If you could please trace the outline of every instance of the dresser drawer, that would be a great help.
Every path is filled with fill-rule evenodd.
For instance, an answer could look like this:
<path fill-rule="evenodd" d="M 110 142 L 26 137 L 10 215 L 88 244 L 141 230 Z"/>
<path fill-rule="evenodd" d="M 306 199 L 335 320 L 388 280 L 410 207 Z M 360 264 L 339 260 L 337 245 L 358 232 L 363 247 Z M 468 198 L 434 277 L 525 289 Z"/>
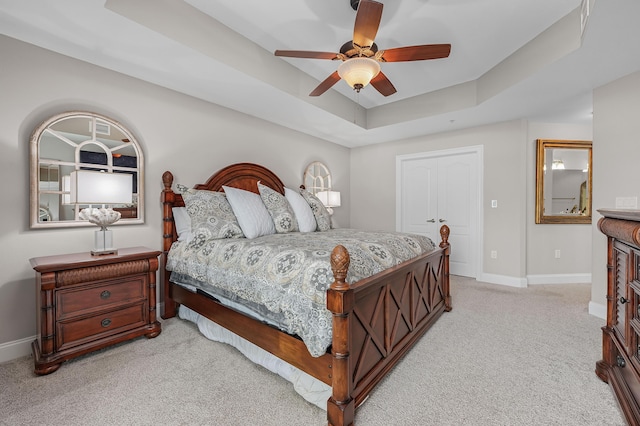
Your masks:
<path fill-rule="evenodd" d="M 112 281 L 91 287 L 84 286 L 83 288 L 62 290 L 56 293 L 57 318 L 61 320 L 76 316 L 90 313 L 138 300 L 145 299 L 145 276 L 131 277 L 116 281 Z"/>
<path fill-rule="evenodd" d="M 140 304 L 108 312 L 77 320 L 57 323 L 56 344 L 58 350 L 63 350 L 86 342 L 98 339 L 106 335 L 118 333 L 143 325 L 147 322 L 145 304 Z"/>

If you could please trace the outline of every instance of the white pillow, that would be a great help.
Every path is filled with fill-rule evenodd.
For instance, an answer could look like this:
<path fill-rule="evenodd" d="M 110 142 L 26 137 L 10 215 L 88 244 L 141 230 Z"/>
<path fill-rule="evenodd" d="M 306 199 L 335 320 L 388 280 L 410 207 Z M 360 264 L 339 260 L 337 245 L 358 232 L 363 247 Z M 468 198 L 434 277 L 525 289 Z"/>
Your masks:
<path fill-rule="evenodd" d="M 186 207 L 173 207 L 172 209 L 174 221 L 176 229 L 178 236 L 178 241 L 184 241 L 189 242 L 192 238 L 191 223 L 191 219 L 187 211 Z"/>
<path fill-rule="evenodd" d="M 276 233 L 273 221 L 259 194 L 248 191 L 230 187 L 223 186 L 224 191 L 241 228 L 246 238 L 250 239 L 265 235 Z"/>
<path fill-rule="evenodd" d="M 300 232 L 314 232 L 317 227 L 316 219 L 309 205 L 303 197 L 296 191 L 285 187 L 285 196 L 294 212 Z"/>

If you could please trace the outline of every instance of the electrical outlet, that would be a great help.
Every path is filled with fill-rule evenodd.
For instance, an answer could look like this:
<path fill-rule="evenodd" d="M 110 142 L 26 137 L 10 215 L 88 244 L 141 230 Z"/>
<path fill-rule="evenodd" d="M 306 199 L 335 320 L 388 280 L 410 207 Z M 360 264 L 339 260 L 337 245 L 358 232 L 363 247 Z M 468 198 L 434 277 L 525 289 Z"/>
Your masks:
<path fill-rule="evenodd" d="M 491 253 L 491 258 L 493 259 L 497 259 L 498 255 L 497 256 L 497 252 L 496 250 L 492 250 Z"/>
<path fill-rule="evenodd" d="M 561 253 L 560 249 L 556 249 L 555 252 L 555 258 L 557 259 L 561 257 Z"/>

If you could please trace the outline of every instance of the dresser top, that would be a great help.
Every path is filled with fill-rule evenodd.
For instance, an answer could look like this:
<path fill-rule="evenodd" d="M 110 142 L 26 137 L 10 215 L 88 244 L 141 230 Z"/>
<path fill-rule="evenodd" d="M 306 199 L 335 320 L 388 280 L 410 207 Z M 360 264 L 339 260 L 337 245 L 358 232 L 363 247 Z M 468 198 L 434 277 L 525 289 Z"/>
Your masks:
<path fill-rule="evenodd" d="M 31 266 L 38 272 L 47 272 L 106 264 L 111 264 L 134 260 L 145 259 L 158 256 L 162 252 L 145 247 L 130 247 L 128 248 L 119 248 L 117 254 L 101 255 L 92 255 L 89 251 L 78 253 L 38 257 L 30 259 Z"/>
<path fill-rule="evenodd" d="M 598 209 L 597 211 L 605 217 L 628 220 L 633 221 L 640 221 L 640 210 L 624 209 Z"/>

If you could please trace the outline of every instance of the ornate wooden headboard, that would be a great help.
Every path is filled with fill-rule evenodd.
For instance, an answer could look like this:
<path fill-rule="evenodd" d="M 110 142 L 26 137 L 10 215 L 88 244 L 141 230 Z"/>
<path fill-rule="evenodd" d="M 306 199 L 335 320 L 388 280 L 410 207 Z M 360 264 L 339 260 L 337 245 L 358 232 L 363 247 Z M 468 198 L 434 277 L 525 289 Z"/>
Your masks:
<path fill-rule="evenodd" d="M 200 190 L 223 191 L 223 186 L 233 187 L 258 193 L 258 182 L 271 188 L 284 195 L 284 185 L 279 177 L 273 172 L 261 165 L 250 163 L 237 163 L 226 167 L 214 173 L 205 183 L 195 185 L 194 188 Z M 170 171 L 166 171 L 162 177 L 164 188 L 162 192 L 161 199 L 163 206 L 163 250 L 168 251 L 171 245 L 177 238 L 173 216 L 172 207 L 184 207 L 184 201 L 181 195 L 173 192 L 172 188 L 174 176 Z"/>

